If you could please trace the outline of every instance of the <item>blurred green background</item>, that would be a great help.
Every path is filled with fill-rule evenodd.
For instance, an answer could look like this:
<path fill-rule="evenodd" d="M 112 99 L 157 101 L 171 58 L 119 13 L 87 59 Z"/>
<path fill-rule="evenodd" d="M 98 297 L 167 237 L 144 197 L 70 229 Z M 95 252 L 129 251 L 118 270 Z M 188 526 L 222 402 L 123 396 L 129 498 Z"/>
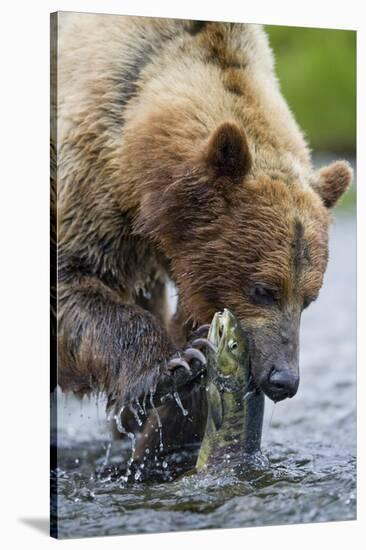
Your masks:
<path fill-rule="evenodd" d="M 277 72 L 282 90 L 300 125 L 305 132 L 313 149 L 341 152 L 354 152 L 356 145 L 356 31 L 351 31 L 275 26 L 266 26 L 270 41 L 275 55 Z"/>
<path fill-rule="evenodd" d="M 265 26 L 275 57 L 277 75 L 284 95 L 300 126 L 304 132 L 313 151 L 315 163 L 320 165 L 336 158 L 345 158 L 350 161 L 355 170 L 356 142 L 356 31 L 277 26 Z M 353 208 L 355 203 L 355 186 L 354 184 L 339 205 L 344 209 Z"/>

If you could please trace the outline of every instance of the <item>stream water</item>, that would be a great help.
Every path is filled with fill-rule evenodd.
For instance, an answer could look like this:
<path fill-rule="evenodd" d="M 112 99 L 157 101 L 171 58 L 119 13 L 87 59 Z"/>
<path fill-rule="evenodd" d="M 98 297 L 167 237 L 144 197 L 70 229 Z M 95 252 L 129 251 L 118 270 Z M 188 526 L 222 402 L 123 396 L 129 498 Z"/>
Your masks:
<path fill-rule="evenodd" d="M 238 478 L 228 469 L 209 476 L 188 475 L 173 481 L 148 483 L 137 480 L 127 485 L 97 473 L 104 467 L 117 465 L 131 456 L 131 440 L 112 441 L 102 401 L 84 399 L 81 403 L 72 397 L 58 396 L 58 468 L 51 473 L 53 481 L 57 481 L 58 536 L 62 538 L 186 530 L 225 527 L 238 527 L 356 519 L 356 241 L 354 216 L 338 215 L 331 231 L 330 261 L 320 299 L 303 313 L 301 340 L 301 382 L 297 397 L 275 405 L 267 399 L 263 431 L 262 450 L 268 461 L 250 471 L 245 478 Z M 177 404 L 177 415 L 182 413 Z"/>

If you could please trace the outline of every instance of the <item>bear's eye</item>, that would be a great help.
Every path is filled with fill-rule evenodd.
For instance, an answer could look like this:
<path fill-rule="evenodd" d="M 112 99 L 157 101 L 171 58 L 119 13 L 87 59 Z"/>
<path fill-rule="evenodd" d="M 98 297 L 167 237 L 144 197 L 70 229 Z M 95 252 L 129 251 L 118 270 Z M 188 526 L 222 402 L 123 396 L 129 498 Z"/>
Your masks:
<path fill-rule="evenodd" d="M 276 290 L 264 284 L 255 284 L 250 290 L 250 297 L 253 303 L 260 305 L 275 305 L 278 301 L 278 295 Z"/>

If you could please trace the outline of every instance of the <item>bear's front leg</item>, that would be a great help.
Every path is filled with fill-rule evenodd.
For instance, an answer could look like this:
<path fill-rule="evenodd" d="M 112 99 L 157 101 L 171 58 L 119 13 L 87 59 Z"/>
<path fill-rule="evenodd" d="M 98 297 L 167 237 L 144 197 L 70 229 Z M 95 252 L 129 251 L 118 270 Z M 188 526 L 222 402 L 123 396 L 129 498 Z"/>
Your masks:
<path fill-rule="evenodd" d="M 81 395 L 93 392 L 106 394 L 109 405 L 114 407 L 117 412 L 125 405 L 132 405 L 134 401 L 149 393 L 163 394 L 178 388 L 194 378 L 201 372 L 206 362 L 205 356 L 200 349 L 203 339 L 197 338 L 195 345 L 179 350 L 162 327 L 157 318 L 137 305 L 124 303 L 118 295 L 97 279 L 85 278 L 77 281 L 60 284 L 58 306 L 58 383 L 63 391 L 72 391 Z"/>

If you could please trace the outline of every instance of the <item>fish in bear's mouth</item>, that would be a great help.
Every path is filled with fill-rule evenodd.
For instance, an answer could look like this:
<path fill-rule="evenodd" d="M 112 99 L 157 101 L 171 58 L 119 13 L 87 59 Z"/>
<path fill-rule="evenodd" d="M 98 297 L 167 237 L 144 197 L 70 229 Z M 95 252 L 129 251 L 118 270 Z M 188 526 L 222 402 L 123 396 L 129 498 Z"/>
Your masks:
<path fill-rule="evenodd" d="M 228 309 L 223 309 L 225 311 L 216 313 L 211 323 L 208 336 L 208 339 L 216 350 L 215 354 L 211 349 L 210 374 L 215 380 L 218 386 L 224 391 L 232 392 L 237 391 L 243 391 L 246 393 L 254 391 L 261 391 L 255 383 L 251 370 L 251 362 L 249 353 L 247 340 L 238 320 L 235 317 Z M 245 363 L 246 369 L 238 369 L 237 365 Z M 220 365 L 219 370 L 216 365 Z"/>

